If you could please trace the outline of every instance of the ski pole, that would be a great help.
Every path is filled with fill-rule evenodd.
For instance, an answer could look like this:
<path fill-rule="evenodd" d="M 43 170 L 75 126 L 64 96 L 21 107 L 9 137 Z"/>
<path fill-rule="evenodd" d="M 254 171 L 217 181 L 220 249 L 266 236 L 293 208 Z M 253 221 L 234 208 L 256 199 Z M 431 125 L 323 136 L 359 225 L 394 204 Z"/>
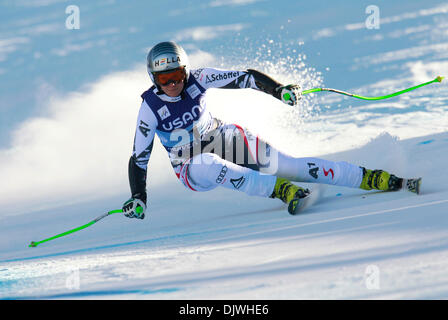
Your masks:
<path fill-rule="evenodd" d="M 35 247 L 40 244 L 48 241 L 68 235 L 86 228 L 94 224 L 100 220 L 112 214 L 122 212 L 122 211 L 123 210 L 119 209 L 117 210 L 113 210 L 106 213 L 96 218 L 88 223 L 76 228 L 67 231 L 54 236 L 40 241 L 32 241 L 29 246 L 30 247 Z"/>
<path fill-rule="evenodd" d="M 328 88 L 315 88 L 302 91 L 302 95 L 317 92 L 325 91 L 332 92 L 360 99 L 367 100 L 381 100 L 389 98 L 400 95 L 402 94 L 433 83 L 438 82 L 442 82 L 443 78 L 445 77 L 437 76 L 434 80 L 417 85 L 397 92 L 390 94 L 382 96 L 374 97 L 367 97 L 354 94 L 345 92 L 340 90 Z"/>

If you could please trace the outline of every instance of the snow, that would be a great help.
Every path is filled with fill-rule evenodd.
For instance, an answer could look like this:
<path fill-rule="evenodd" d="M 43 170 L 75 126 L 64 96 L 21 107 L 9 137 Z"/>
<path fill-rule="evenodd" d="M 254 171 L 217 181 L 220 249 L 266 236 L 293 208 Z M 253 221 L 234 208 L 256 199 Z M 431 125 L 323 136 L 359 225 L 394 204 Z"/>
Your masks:
<path fill-rule="evenodd" d="M 430 85 L 389 100 L 367 102 L 328 93 L 309 94 L 295 110 L 268 96 L 251 90 L 209 90 L 206 100 L 213 114 L 224 120 L 241 124 L 283 150 L 300 157 L 315 156 L 332 160 L 342 160 L 373 169 L 383 169 L 403 177 L 424 177 L 420 196 L 404 191 L 386 193 L 303 183 L 320 195 L 316 202 L 299 215 L 291 216 L 279 200 L 257 198 L 219 188 L 202 194 L 189 191 L 177 180 L 157 139 L 148 171 L 149 210 L 144 220 L 129 219 L 116 212 L 84 230 L 29 248 L 29 244 L 82 225 L 111 210 L 119 208 L 128 197 L 127 166 L 141 93 L 149 85 L 143 58 L 153 42 L 179 37 L 190 55 L 193 67 L 209 66 L 227 69 L 257 68 L 284 82 L 298 82 L 306 89 L 319 86 L 331 87 L 364 95 L 383 95 L 448 74 L 448 65 L 445 52 L 448 39 L 447 6 L 440 0 L 417 4 L 401 1 L 399 10 L 392 4 L 380 4 L 382 24 L 379 30 L 365 30 L 365 6 L 353 3 L 326 8 L 291 5 L 287 18 L 276 16 L 272 3 L 265 1 L 210 1 L 201 5 L 199 14 L 182 5 L 164 14 L 178 20 L 159 37 L 141 40 L 146 25 L 139 22 L 138 12 L 124 4 L 80 4 L 81 17 L 100 6 L 107 15 L 116 10 L 136 15 L 134 19 L 106 23 L 99 10 L 95 11 L 104 25 L 96 26 L 92 20 L 84 20 L 78 34 L 67 40 L 62 30 L 44 29 L 40 35 L 20 29 L 15 33 L 16 22 L 7 21 L 0 37 L 0 63 L 2 101 L 0 171 L 0 299 L 386 299 L 448 299 L 448 241 L 447 237 L 448 187 L 448 92 L 445 82 Z M 55 24 L 56 8 L 64 10 L 59 1 L 41 1 L 31 4 L 21 0 L 15 10 L 37 9 L 41 11 L 20 17 L 26 29 Z M 126 42 L 127 53 L 113 58 L 106 68 L 98 61 L 110 56 L 105 43 Z M 11 65 L 15 65 L 18 76 L 29 72 L 31 80 L 21 77 L 24 86 L 39 82 L 29 94 L 19 91 L 16 78 L 11 76 Z M 38 96 L 37 102 L 10 99 L 8 90 L 23 97 Z M 57 62 L 75 75 L 78 70 L 85 70 L 85 77 L 66 77 Z M 23 55 L 29 54 L 35 61 L 32 70 L 23 64 Z M 16 122 L 14 127 L 2 126 L 7 117 Z M 192 24 L 185 13 L 203 18 Z M 35 43 L 47 38 L 41 47 Z M 321 14 L 326 20 L 314 19 Z"/>
<path fill-rule="evenodd" d="M 445 173 L 437 168 L 443 168 L 448 144 L 448 134 L 444 133 L 395 142 L 409 170 L 424 176 L 422 194 L 418 196 L 403 191 L 392 193 L 367 192 L 328 185 L 319 201 L 298 216 L 290 216 L 283 205 L 268 199 L 258 199 L 222 190 L 193 195 L 174 184 L 153 193 L 149 216 L 141 221 L 131 220 L 117 214 L 107 217 L 85 230 L 32 248 L 26 247 L 31 240 L 39 240 L 86 223 L 96 217 L 109 205 L 119 203 L 115 199 L 101 205 L 99 201 L 1 219 L 2 236 L 0 269 L 2 298 L 91 299 L 326 299 L 445 299 L 448 293 L 448 277 L 446 270 L 448 255 L 448 242 L 446 237 L 448 198 Z M 379 288 L 369 288 L 367 269 L 372 266 L 379 269 Z M 326 158 L 355 158 L 363 153 L 360 148 Z M 380 154 L 388 150 L 375 148 Z M 172 201 L 172 193 L 176 193 L 176 201 Z"/>

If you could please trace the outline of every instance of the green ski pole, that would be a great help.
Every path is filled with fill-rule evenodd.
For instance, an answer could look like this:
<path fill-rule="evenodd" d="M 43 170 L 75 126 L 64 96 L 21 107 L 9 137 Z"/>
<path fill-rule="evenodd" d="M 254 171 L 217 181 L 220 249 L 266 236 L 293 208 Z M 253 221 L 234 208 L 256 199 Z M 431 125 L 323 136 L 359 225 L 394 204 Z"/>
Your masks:
<path fill-rule="evenodd" d="M 382 96 L 374 97 L 367 97 L 354 94 L 345 92 L 340 90 L 328 88 L 318 88 L 310 89 L 302 91 L 302 95 L 308 94 L 310 93 L 326 91 L 341 94 L 352 97 L 365 100 L 381 100 L 397 96 L 402 94 L 433 83 L 437 82 L 441 82 L 445 78 L 440 76 L 439 76 L 434 79 L 434 80 L 417 85 L 397 92 L 390 94 Z"/>
<path fill-rule="evenodd" d="M 59 238 L 68 235 L 86 228 L 94 224 L 100 220 L 112 214 L 122 212 L 122 211 L 123 210 L 119 209 L 117 210 L 113 210 L 106 213 L 100 216 L 86 224 L 76 228 L 67 231 L 54 236 L 40 241 L 32 241 L 29 246 L 30 247 L 35 247 L 40 244 L 45 242 Z"/>

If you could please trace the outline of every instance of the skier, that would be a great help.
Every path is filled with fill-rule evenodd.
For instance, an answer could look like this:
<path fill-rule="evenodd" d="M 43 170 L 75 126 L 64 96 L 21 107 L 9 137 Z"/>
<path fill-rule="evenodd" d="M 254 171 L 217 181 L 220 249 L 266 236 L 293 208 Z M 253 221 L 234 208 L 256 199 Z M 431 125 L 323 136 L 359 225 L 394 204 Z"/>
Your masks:
<path fill-rule="evenodd" d="M 209 68 L 190 70 L 188 57 L 181 46 L 173 42 L 161 42 L 150 50 L 147 57 L 147 70 L 154 85 L 140 96 L 143 100 L 139 111 L 133 149 L 128 168 L 131 198 L 123 204 L 123 211 L 126 217 L 144 219 L 147 205 L 146 178 L 147 165 L 151 154 L 156 132 L 167 152 L 176 175 L 187 188 L 196 191 L 207 191 L 219 186 L 244 192 L 249 195 L 278 198 L 288 205 L 288 212 L 297 215 L 300 201 L 311 193 L 307 190 L 290 182 L 312 182 L 372 190 L 395 191 L 405 186 L 407 180 L 398 177 L 383 170 L 371 170 L 345 162 L 335 162 L 317 158 L 296 158 L 278 150 L 258 137 L 253 135 L 246 129 L 234 124 L 223 123 L 208 112 L 204 95 L 208 88 L 250 88 L 267 93 L 289 105 L 295 106 L 301 98 L 300 85 L 283 85 L 262 72 L 251 69 L 240 71 L 226 71 Z"/>

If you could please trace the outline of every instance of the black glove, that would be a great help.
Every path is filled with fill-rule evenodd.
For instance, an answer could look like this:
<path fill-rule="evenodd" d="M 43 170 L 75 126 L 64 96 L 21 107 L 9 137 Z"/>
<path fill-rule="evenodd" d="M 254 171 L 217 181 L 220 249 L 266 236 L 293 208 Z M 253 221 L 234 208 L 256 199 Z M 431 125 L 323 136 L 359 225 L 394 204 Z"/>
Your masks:
<path fill-rule="evenodd" d="M 140 195 L 139 194 L 132 197 L 124 203 L 122 208 L 123 212 L 126 217 L 131 218 L 144 219 L 145 215 L 146 207 L 146 199 L 141 199 Z"/>
<path fill-rule="evenodd" d="M 280 86 L 275 89 L 276 93 L 276 97 L 282 101 L 284 103 L 292 106 L 296 106 L 301 98 L 302 94 L 300 85 L 296 84 L 297 85 L 292 85 Z"/>

